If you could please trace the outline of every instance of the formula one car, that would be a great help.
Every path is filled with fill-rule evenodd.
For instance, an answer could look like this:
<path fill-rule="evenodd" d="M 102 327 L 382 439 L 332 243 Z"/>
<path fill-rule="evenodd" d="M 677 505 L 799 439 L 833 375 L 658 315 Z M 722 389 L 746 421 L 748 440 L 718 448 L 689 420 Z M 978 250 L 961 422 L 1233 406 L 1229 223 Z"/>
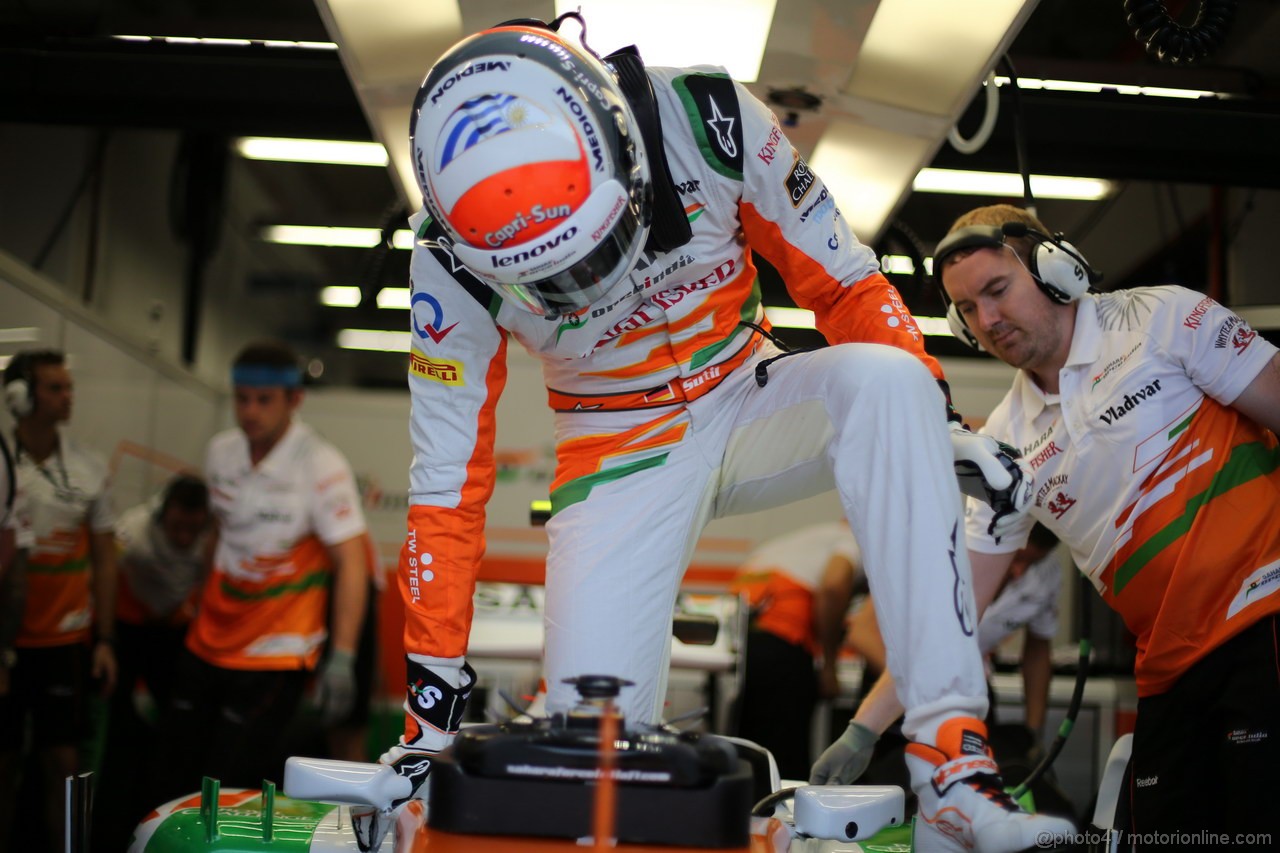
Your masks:
<path fill-rule="evenodd" d="M 574 681 L 582 699 L 568 714 L 467 728 L 432 764 L 428 801 L 410 800 L 392 809 L 407 782 L 388 766 L 321 759 L 292 758 L 286 763 L 285 796 L 277 796 L 272 782 L 261 790 L 223 789 L 209 779 L 200 794 L 168 802 L 146 817 L 136 829 L 129 853 L 296 850 L 317 853 L 378 849 L 386 841 L 391 853 L 492 853 L 573 850 L 592 838 L 642 853 L 716 849 L 736 853 L 797 850 L 824 853 L 823 839 L 841 843 L 839 850 L 910 850 L 910 827 L 903 824 L 904 792 L 896 786 L 802 787 L 794 791 L 794 807 L 775 816 L 753 816 L 753 805 L 779 800 L 780 781 L 771 754 L 752 742 L 655 726 L 625 728 L 612 706 L 623 682 L 608 676 L 584 676 Z M 351 826 L 353 809 L 365 816 L 359 838 Z M 794 848 L 792 839 L 804 839 L 804 848 Z"/>
<path fill-rule="evenodd" d="M 913 825 L 904 821 L 904 791 L 897 786 L 783 786 L 771 755 L 758 745 L 740 739 L 678 731 L 662 726 L 625 727 L 612 710 L 620 682 L 608 676 L 584 676 L 576 681 L 583 701 L 569 714 L 466 728 L 432 766 L 427 800 L 410 800 L 393 808 L 407 782 L 386 765 L 291 757 L 286 764 L 284 797 L 268 781 L 261 790 L 223 789 L 209 779 L 200 794 L 168 802 L 147 816 L 137 827 L 128 853 L 158 853 L 307 851 L 321 853 L 381 850 L 394 853 L 568 853 L 590 846 L 643 853 L 688 853 L 713 849 L 730 853 L 848 853 L 913 850 Z M 362 814 L 362 833 L 353 830 L 352 813 Z"/>

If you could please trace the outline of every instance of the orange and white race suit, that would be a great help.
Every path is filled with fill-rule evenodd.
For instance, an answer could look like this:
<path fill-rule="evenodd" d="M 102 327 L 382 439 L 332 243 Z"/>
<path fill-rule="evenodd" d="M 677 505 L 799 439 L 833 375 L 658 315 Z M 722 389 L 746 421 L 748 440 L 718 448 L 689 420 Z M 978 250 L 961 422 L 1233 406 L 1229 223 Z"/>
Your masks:
<path fill-rule="evenodd" d="M 202 590 L 199 609 L 187 637 L 187 648 L 206 663 L 227 669 L 254 670 L 314 669 L 327 633 L 332 568 L 327 548 L 365 532 L 365 522 L 354 477 L 344 456 L 308 426 L 295 420 L 281 439 L 256 466 L 251 463 L 247 438 L 239 428 L 222 432 L 210 440 L 205 470 L 210 492 L 210 506 L 219 526 L 213 566 Z"/>
<path fill-rule="evenodd" d="M 1029 516 L 998 545 L 985 533 L 991 510 L 970 500 L 967 528 L 969 547 L 984 553 L 1005 553 L 1019 548 L 1034 521 L 1039 520 L 1071 548 L 1073 559 L 1137 638 L 1136 678 L 1140 697 L 1165 692 L 1194 663 L 1257 620 L 1280 611 L 1280 452 L 1274 435 L 1231 408 L 1231 404 L 1278 352 L 1241 318 L 1201 293 L 1166 285 L 1084 297 L 1079 303 L 1070 354 L 1060 376 L 1060 395 L 1045 395 L 1023 371 L 982 430 L 1020 449 L 1036 477 L 1037 492 Z"/>
<path fill-rule="evenodd" d="M 668 164 L 693 232 L 691 242 L 669 253 L 646 252 L 632 274 L 589 308 L 562 318 L 540 317 L 503 301 L 459 264 L 443 231 L 422 212 L 410 220 L 419 240 L 413 251 L 409 377 L 413 451 L 407 537 L 400 564 L 410 670 L 404 745 L 436 749 L 446 743 L 455 720 L 441 709 L 440 695 L 457 687 L 471 623 L 473 585 L 484 548 L 485 506 L 494 486 L 494 410 L 506 378 L 505 351 L 510 337 L 540 359 L 555 424 L 557 460 L 548 533 L 545 669 L 548 711 L 564 710 L 576 700 L 566 677 L 602 672 L 635 681 L 619 698 L 626 717 L 640 724 L 657 720 L 664 695 L 672 611 L 679 583 L 702 527 L 714 517 L 766 509 L 836 488 L 864 555 L 908 712 L 908 726 L 925 732 L 950 713 L 984 714 L 986 703 L 965 551 L 955 546 L 961 512 L 937 363 L 924 353 L 921 333 L 897 292 L 880 273 L 875 255 L 852 234 L 829 189 L 792 147 L 771 111 L 718 68 L 648 69 L 659 107 Z M 834 346 L 762 363 L 779 352 L 751 323 L 768 330 L 754 258 L 757 251 L 779 271 L 797 305 L 814 312 L 817 327 Z M 483 140 L 468 152 L 484 157 Z"/>
<path fill-rule="evenodd" d="M 115 522 L 107 494 L 107 468 L 97 454 L 62 436 L 57 450 L 40 464 L 19 449 L 16 464 L 19 487 L 29 518 L 34 542 L 28 554 L 26 606 L 15 646 L 31 648 L 67 645 L 87 640 L 94 617 L 92 597 L 91 534 L 112 532 Z"/>

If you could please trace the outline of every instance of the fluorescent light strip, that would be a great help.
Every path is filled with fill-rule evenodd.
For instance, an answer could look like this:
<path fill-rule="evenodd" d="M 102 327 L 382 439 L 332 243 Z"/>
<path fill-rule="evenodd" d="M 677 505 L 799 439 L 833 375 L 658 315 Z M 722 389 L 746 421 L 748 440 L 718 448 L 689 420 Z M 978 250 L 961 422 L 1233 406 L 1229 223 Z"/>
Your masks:
<path fill-rule="evenodd" d="M 409 332 L 347 328 L 338 332 L 337 343 L 340 348 L 357 350 L 402 353 L 408 352 L 410 343 Z M 812 312 L 804 309 L 784 307 L 765 307 L 766 315 L 774 326 L 780 328 L 814 328 Z M 925 335 L 943 335 L 950 336 L 951 332 L 945 318 L 916 316 L 915 321 Z"/>
<path fill-rule="evenodd" d="M 1018 84 L 1019 89 L 1097 93 L 1108 90 L 1125 95 L 1137 95 L 1183 99 L 1195 99 L 1206 97 L 1225 99 L 1237 97 L 1230 93 L 1203 90 L 1107 83 L 1100 83 L 1019 77 Z M 995 76 L 996 86 L 1008 86 L 1011 80 L 1007 76 Z"/>
<path fill-rule="evenodd" d="M 347 328 L 339 331 L 337 337 L 337 344 L 340 348 L 357 350 L 407 353 L 410 345 L 409 332 Z"/>
<path fill-rule="evenodd" d="M 381 234 L 378 228 L 278 225 L 264 227 L 260 238 L 267 242 L 289 245 L 300 245 L 357 248 L 371 248 L 379 242 Z"/>
<path fill-rule="evenodd" d="M 410 308 L 410 289 L 403 287 L 383 287 L 379 292 L 376 298 L 377 307 L 381 309 L 399 309 L 406 310 Z"/>
<path fill-rule="evenodd" d="M 780 328 L 816 329 L 814 314 L 811 310 L 791 307 L 777 306 L 765 306 L 765 316 L 773 326 Z"/>
<path fill-rule="evenodd" d="M 257 44 L 269 47 L 278 47 L 320 50 L 337 50 L 337 43 L 329 42 L 249 39 L 237 38 L 210 38 L 175 36 L 116 35 L 110 37 L 118 40 L 132 42 L 163 42 L 173 44 L 196 44 L 208 46 L 248 46 Z"/>
<path fill-rule="evenodd" d="M 1020 197 L 1023 193 L 1022 178 L 1018 174 L 925 168 L 918 173 L 913 183 L 913 191 L 973 195 Z M 1083 177 L 1032 175 L 1030 179 L 1032 194 L 1041 199 L 1096 200 L 1106 197 L 1111 191 L 1111 182 L 1102 179 Z"/>
<path fill-rule="evenodd" d="M 11 327 L 7 328 L 0 328 L 0 343 L 15 343 L 36 342 L 40 340 L 40 329 L 37 327 Z"/>
<path fill-rule="evenodd" d="M 939 336 L 954 337 L 949 324 L 945 317 L 939 317 L 916 315 L 912 316 L 921 332 L 926 335 L 933 336 Z"/>
<path fill-rule="evenodd" d="M 345 308 L 356 307 L 360 304 L 362 296 L 360 287 L 354 286 L 335 286 L 325 286 L 321 291 L 319 299 L 321 304 L 330 307 L 341 307 Z"/>
<path fill-rule="evenodd" d="M 279 244 L 353 248 L 371 248 L 381 241 L 381 232 L 378 228 L 287 225 L 272 225 L 263 227 L 260 233 L 260 240 Z M 406 228 L 393 232 L 392 247 L 399 250 L 411 250 L 415 241 L 413 233 Z"/>
<path fill-rule="evenodd" d="M 903 255 L 890 255 L 881 256 L 881 271 L 887 274 L 914 275 L 915 271 L 914 263 L 910 257 Z M 932 276 L 932 257 L 927 257 L 924 261 L 925 273 Z"/>
<path fill-rule="evenodd" d="M 381 143 L 352 141 L 258 137 L 244 137 L 236 140 L 234 146 L 238 153 L 247 159 L 292 162 L 321 163 L 338 165 L 387 166 L 388 155 Z"/>

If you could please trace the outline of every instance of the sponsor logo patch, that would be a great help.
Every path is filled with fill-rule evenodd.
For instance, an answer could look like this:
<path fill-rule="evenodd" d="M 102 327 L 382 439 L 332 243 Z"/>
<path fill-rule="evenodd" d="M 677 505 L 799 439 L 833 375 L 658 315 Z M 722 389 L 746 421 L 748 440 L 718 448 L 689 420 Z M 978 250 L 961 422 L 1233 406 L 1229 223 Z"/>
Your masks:
<path fill-rule="evenodd" d="M 411 374 L 446 385 L 455 386 L 463 384 L 463 363 L 445 359 L 431 359 L 411 351 L 409 369 Z"/>
<path fill-rule="evenodd" d="M 1235 330 L 1232 339 L 1232 345 L 1238 355 L 1244 351 L 1253 341 L 1256 337 L 1256 332 L 1244 326 Z"/>
<path fill-rule="evenodd" d="M 1040 486 L 1037 492 L 1035 503 L 1036 507 L 1044 506 L 1044 502 L 1050 493 L 1064 486 L 1068 483 L 1068 476 L 1064 474 L 1052 476 L 1042 484 Z"/>
<path fill-rule="evenodd" d="M 1047 445 L 1033 456 L 1027 459 L 1027 463 L 1031 468 L 1034 471 L 1043 465 L 1046 461 L 1062 452 L 1055 441 L 1050 441 Z"/>
<path fill-rule="evenodd" d="M 771 128 L 769 136 L 764 145 L 757 153 L 757 158 L 767 165 L 772 163 L 776 155 L 778 145 L 782 139 L 782 132 L 776 125 Z"/>
<path fill-rule="evenodd" d="M 1227 737 L 1228 741 L 1234 744 L 1243 745 L 1263 742 L 1269 738 L 1269 732 L 1265 730 L 1251 731 L 1244 729 L 1236 729 L 1228 732 Z"/>
<path fill-rule="evenodd" d="M 593 170 L 597 172 L 604 172 L 604 157 L 601 144 L 596 130 L 586 109 L 565 87 L 561 86 L 556 91 L 573 116 L 574 120 L 578 123 L 582 134 L 590 149 Z"/>
<path fill-rule="evenodd" d="M 1106 425 L 1111 425 L 1115 421 L 1120 420 L 1144 401 L 1153 397 L 1161 391 L 1160 380 L 1156 379 L 1142 388 L 1138 389 L 1131 393 L 1126 393 L 1121 401 L 1112 406 L 1108 406 L 1107 410 L 1098 416 Z"/>
<path fill-rule="evenodd" d="M 410 301 L 411 323 L 415 334 L 422 339 L 428 339 L 438 344 L 456 327 L 457 323 L 444 327 L 444 312 L 440 302 L 428 293 L 421 291 L 413 294 Z M 418 323 L 420 310 L 428 310 L 432 313 L 430 321 L 422 324 Z"/>
<path fill-rule="evenodd" d="M 1183 320 L 1183 325 L 1188 328 L 1195 330 L 1199 329 L 1203 321 L 1205 315 L 1215 303 L 1210 297 L 1204 297 Z"/>
<path fill-rule="evenodd" d="M 793 208 L 798 208 L 816 181 L 816 177 L 805 161 L 798 153 L 793 151 L 794 157 L 793 165 L 784 182 Z"/>
<path fill-rule="evenodd" d="M 1109 376 L 1120 367 L 1142 346 L 1141 340 L 1128 352 L 1108 362 L 1099 373 L 1094 376 L 1092 381 L 1091 390 L 1098 384 Z"/>
<path fill-rule="evenodd" d="M 735 117 L 723 115 L 714 97 L 709 95 L 708 100 L 711 111 L 711 117 L 705 122 L 713 131 L 713 137 L 720 150 L 730 158 L 736 158 L 739 154 L 734 132 L 736 121 Z"/>
<path fill-rule="evenodd" d="M 492 60 L 475 62 L 454 73 L 440 83 L 429 98 L 433 106 L 442 95 L 463 79 L 482 73 L 498 71 L 504 72 L 509 70 L 510 65 L 509 61 Z"/>
<path fill-rule="evenodd" d="M 958 523 L 953 526 L 950 545 L 948 551 L 954 576 L 953 597 L 953 604 L 956 615 L 963 634 L 967 636 L 973 636 L 975 622 L 974 611 L 974 600 L 967 577 L 963 580 L 959 573 L 956 558 L 956 548 L 958 527 Z"/>
<path fill-rule="evenodd" d="M 1263 566 L 1257 569 L 1244 579 L 1237 593 L 1231 601 L 1225 617 L 1229 620 L 1249 605 L 1266 597 L 1280 590 L 1280 560 Z"/>
<path fill-rule="evenodd" d="M 1048 502 L 1047 509 L 1059 520 L 1077 503 L 1076 499 L 1072 498 L 1064 492 L 1059 491 L 1053 499 Z"/>

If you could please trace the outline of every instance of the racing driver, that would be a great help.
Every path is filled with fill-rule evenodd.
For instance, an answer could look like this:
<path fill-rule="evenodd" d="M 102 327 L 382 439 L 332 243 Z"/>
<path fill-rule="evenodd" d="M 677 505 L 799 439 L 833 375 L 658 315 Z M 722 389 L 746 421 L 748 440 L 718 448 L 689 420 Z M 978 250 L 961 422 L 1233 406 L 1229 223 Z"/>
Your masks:
<path fill-rule="evenodd" d="M 485 505 L 494 486 L 495 407 L 506 377 L 505 351 L 512 338 L 541 360 L 557 448 L 546 570 L 545 667 L 548 712 L 564 712 L 576 701 L 568 677 L 602 672 L 635 682 L 618 699 L 630 725 L 656 723 L 664 696 L 673 607 L 682 575 L 704 524 L 724 515 L 764 510 L 835 488 L 862 551 L 906 715 L 904 731 L 936 759 L 913 778 L 929 838 L 920 849 L 1018 850 L 1033 845 L 1039 832 L 1071 830 L 1064 820 L 1025 814 L 1004 795 L 982 722 L 987 703 L 955 476 L 993 504 L 1005 524 L 1024 511 L 1031 481 L 995 441 L 950 424 L 941 368 L 924 352 L 918 327 L 871 252 L 851 232 L 829 190 L 791 146 L 772 113 L 718 67 L 645 68 L 634 48 L 601 59 L 558 27 L 571 14 L 551 23 L 510 21 L 455 44 L 430 70 L 417 96 L 411 121 L 412 156 L 425 207 L 414 216 L 410 364 L 412 463 L 407 533 L 398 575 L 406 607 L 407 694 L 405 735 L 382 759 L 404 777 L 406 798 L 427 778 L 433 754 L 451 742 L 476 673 L 465 661 L 476 573 L 484 548 Z M 811 310 L 830 347 L 786 354 L 772 341 L 753 256 L 757 251 L 779 271 L 797 305 Z"/>

